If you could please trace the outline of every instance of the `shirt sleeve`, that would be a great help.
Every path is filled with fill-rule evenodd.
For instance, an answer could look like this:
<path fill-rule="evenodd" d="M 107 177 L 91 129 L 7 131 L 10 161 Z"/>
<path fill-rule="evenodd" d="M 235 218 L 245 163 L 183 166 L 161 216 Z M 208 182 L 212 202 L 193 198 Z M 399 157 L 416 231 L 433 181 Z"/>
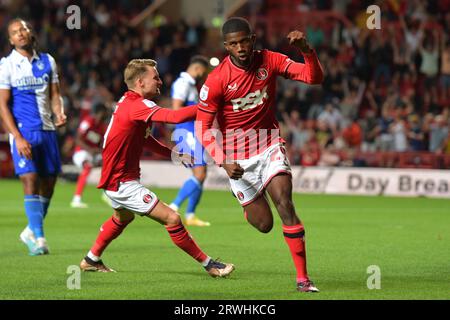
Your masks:
<path fill-rule="evenodd" d="M 278 75 L 285 76 L 286 72 L 288 68 L 294 61 L 292 60 L 287 56 L 283 54 L 276 52 L 271 51 L 267 51 L 269 56 L 269 59 L 271 63 L 273 69 Z"/>
<path fill-rule="evenodd" d="M 277 74 L 289 79 L 297 81 L 301 81 L 310 84 L 318 84 L 322 83 L 323 79 L 323 69 L 318 59 L 316 52 L 314 50 L 307 54 L 302 52 L 305 62 L 303 63 L 295 62 L 285 55 L 280 53 L 269 51 L 269 55 L 272 66 L 276 70 Z"/>
<path fill-rule="evenodd" d="M 0 60 L 0 89 L 10 89 L 11 87 L 11 79 L 9 69 L 5 58 L 4 58 Z"/>
<path fill-rule="evenodd" d="M 222 107 L 223 103 L 223 98 L 220 78 L 216 75 L 210 75 L 202 87 L 199 94 L 199 102 L 198 109 L 209 113 L 214 114 Z"/>
<path fill-rule="evenodd" d="M 154 103 L 154 102 L 147 99 L 142 99 L 144 100 L 137 100 L 134 104 L 131 109 L 130 115 L 130 119 L 133 121 L 142 121 L 147 122 L 151 117 L 154 113 L 160 109 L 161 108 Z"/>
<path fill-rule="evenodd" d="M 52 79 L 51 82 L 54 83 L 59 83 L 59 79 L 57 67 L 55 59 L 49 54 L 48 53 L 48 58 L 50 63 L 52 72 L 51 79 Z"/>
<path fill-rule="evenodd" d="M 301 81 L 310 84 L 321 84 L 324 79 L 324 74 L 323 69 L 318 59 L 317 53 L 313 49 L 313 51 L 307 54 L 303 52 L 305 63 L 301 63 L 295 62 L 289 65 L 284 76 L 289 79 L 297 81 Z"/>
<path fill-rule="evenodd" d="M 187 99 L 189 84 L 181 79 L 179 79 L 174 82 L 172 86 L 171 95 L 172 99 L 177 99 L 182 101 L 186 101 Z"/>

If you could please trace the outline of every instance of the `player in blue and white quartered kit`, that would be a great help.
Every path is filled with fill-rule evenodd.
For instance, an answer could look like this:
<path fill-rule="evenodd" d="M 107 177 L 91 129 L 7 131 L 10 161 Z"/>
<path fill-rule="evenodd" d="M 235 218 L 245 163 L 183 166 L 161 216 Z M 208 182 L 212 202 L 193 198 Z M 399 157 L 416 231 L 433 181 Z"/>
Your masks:
<path fill-rule="evenodd" d="M 176 198 L 170 205 L 172 209 L 177 210 L 187 198 L 188 200 L 185 216 L 185 221 L 186 225 L 205 226 L 210 226 L 209 222 L 203 221 L 195 216 L 195 210 L 200 200 L 203 189 L 203 183 L 206 177 L 206 167 L 207 163 L 203 157 L 204 153 L 204 149 L 200 142 L 195 138 L 195 121 L 177 124 L 173 136 L 176 140 L 177 146 L 180 152 L 189 153 L 195 157 L 195 163 L 192 169 L 193 174 L 189 179 L 185 181 Z M 184 106 L 195 105 L 198 103 L 198 91 L 196 85 L 207 73 L 209 64 L 205 57 L 199 56 L 194 56 L 191 60 L 186 72 L 182 72 L 174 82 L 171 89 L 172 105 L 173 109 L 178 109 Z"/>
<path fill-rule="evenodd" d="M 10 144 L 16 174 L 20 177 L 24 187 L 24 199 L 25 211 L 28 218 L 28 225 L 19 237 L 28 247 L 30 255 L 48 254 L 48 247 L 44 236 L 43 223 L 53 192 L 57 176 L 61 170 L 61 164 L 55 127 L 64 125 L 66 121 L 59 89 L 59 84 L 55 60 L 48 54 L 35 51 L 35 38 L 29 25 L 23 19 L 14 19 L 8 25 L 8 34 L 10 43 L 15 47 L 8 56 L 1 59 L 0 64 L 0 114 L 5 128 L 10 134 Z M 52 113 L 55 118 L 53 124 Z"/>

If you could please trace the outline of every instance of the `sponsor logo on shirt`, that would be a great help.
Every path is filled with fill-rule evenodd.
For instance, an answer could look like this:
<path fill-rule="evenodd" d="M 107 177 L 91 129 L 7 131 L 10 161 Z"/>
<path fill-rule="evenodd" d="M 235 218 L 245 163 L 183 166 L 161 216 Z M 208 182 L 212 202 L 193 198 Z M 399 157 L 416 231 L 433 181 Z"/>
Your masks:
<path fill-rule="evenodd" d="M 36 64 L 36 65 L 39 70 L 43 70 L 45 66 L 43 62 L 42 61 L 38 61 Z"/>
<path fill-rule="evenodd" d="M 49 75 L 46 74 L 41 77 L 27 76 L 16 80 L 12 85 L 13 87 L 17 87 L 18 90 L 30 90 L 37 89 L 41 88 L 49 82 Z"/>
<path fill-rule="evenodd" d="M 262 90 L 262 91 L 258 89 L 257 91 L 249 93 L 244 97 L 230 100 L 233 105 L 233 111 L 236 112 L 245 110 L 252 109 L 264 103 L 264 99 L 268 99 L 269 97 L 266 91 L 267 91 L 267 84 Z"/>

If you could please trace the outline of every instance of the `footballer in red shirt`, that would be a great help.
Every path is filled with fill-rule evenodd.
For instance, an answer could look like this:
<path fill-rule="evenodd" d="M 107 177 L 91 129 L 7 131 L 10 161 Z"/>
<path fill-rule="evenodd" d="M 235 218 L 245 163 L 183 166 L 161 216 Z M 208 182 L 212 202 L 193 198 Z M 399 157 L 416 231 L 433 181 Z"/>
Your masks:
<path fill-rule="evenodd" d="M 216 162 L 224 168 L 230 178 L 231 189 L 243 208 L 248 222 L 261 232 L 267 233 L 273 228 L 273 217 L 265 192 L 269 194 L 282 220 L 284 236 L 290 250 L 297 272 L 297 290 L 303 292 L 318 292 L 307 274 L 304 227 L 297 215 L 292 199 L 292 185 L 291 170 L 284 146 L 284 142 L 279 136 L 279 125 L 275 117 L 276 77 L 281 76 L 293 80 L 313 84 L 320 84 L 323 80 L 323 71 L 315 51 L 309 45 L 303 33 L 299 31 L 292 31 L 287 36 L 290 44 L 298 48 L 304 57 L 305 63 L 295 62 L 285 55 L 267 50 L 254 50 L 255 36 L 247 20 L 240 18 L 229 18 L 222 27 L 225 47 L 229 54 L 209 75 L 199 94 L 200 101 L 197 115 L 196 135 Z M 219 131 L 215 135 L 211 129 L 215 117 L 218 121 Z"/>
<path fill-rule="evenodd" d="M 196 115 L 197 105 L 174 110 L 170 110 L 156 105 L 151 99 L 159 94 L 162 83 L 157 70 L 155 61 L 150 59 L 133 59 L 127 66 L 124 73 L 124 78 L 129 90 L 124 95 L 118 102 L 104 137 L 103 146 L 103 163 L 101 179 L 97 187 L 102 189 L 110 200 L 114 211 L 113 216 L 104 223 L 94 244 L 88 253 L 81 261 L 80 268 L 85 271 L 111 272 L 115 271 L 103 263 L 100 257 L 110 242 L 119 236 L 127 225 L 133 220 L 136 214 L 150 218 L 164 225 L 174 243 L 202 265 L 212 277 L 224 277 L 230 274 L 234 269 L 234 265 L 213 260 L 200 249 L 183 225 L 179 214 L 164 203 L 160 201 L 156 195 L 139 182 L 140 176 L 139 161 L 145 144 L 149 146 L 154 152 L 180 160 L 191 162 L 191 156 L 179 154 L 158 142 L 151 134 L 152 122 L 179 123 L 194 120 Z"/>
<path fill-rule="evenodd" d="M 86 203 L 82 202 L 82 195 L 89 175 L 93 167 L 101 165 L 101 159 L 103 136 L 105 133 L 107 125 L 105 122 L 108 116 L 108 110 L 104 104 L 99 103 L 99 104 L 94 105 L 93 112 L 95 114 L 86 116 L 81 121 L 77 131 L 75 151 L 72 158 L 74 163 L 81 171 L 78 177 L 76 187 L 75 193 L 71 202 L 71 208 L 85 208 L 89 207 Z"/>

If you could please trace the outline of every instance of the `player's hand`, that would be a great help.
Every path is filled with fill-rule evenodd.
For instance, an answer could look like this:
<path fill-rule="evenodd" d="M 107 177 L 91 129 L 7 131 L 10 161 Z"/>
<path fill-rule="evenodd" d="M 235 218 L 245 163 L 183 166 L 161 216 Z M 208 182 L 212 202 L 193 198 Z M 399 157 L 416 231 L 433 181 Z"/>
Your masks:
<path fill-rule="evenodd" d="M 304 53 L 308 53 L 312 50 L 307 41 L 306 38 L 305 34 L 301 31 L 295 30 L 296 31 L 292 31 L 287 35 L 288 41 L 289 39 L 289 44 L 297 47 Z"/>
<path fill-rule="evenodd" d="M 67 116 L 63 113 L 61 113 L 56 115 L 55 124 L 56 127 L 61 127 L 65 125 L 67 121 Z"/>
<path fill-rule="evenodd" d="M 32 158 L 32 150 L 31 145 L 25 138 L 21 137 L 17 138 L 15 138 L 15 142 L 16 146 L 18 152 L 21 157 L 25 157 L 26 159 L 31 160 Z"/>
<path fill-rule="evenodd" d="M 225 170 L 230 178 L 236 180 L 240 179 L 243 175 L 244 174 L 244 170 L 240 165 L 236 163 L 226 164 L 224 163 L 222 166 Z"/>

